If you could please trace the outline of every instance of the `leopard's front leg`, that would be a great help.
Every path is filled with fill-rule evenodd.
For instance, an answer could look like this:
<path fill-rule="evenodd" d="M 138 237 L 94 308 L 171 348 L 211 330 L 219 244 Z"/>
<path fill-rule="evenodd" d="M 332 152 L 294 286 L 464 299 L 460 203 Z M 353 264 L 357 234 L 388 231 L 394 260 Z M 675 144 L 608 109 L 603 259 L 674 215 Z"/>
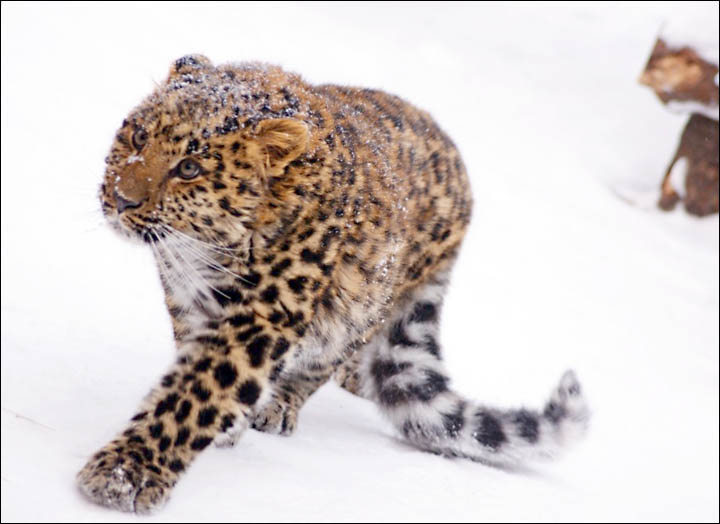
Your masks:
<path fill-rule="evenodd" d="M 93 501 L 112 508 L 141 513 L 150 512 L 165 502 L 181 473 L 187 469 L 195 456 L 214 440 L 232 428 L 235 433 L 247 427 L 255 405 L 266 387 L 269 376 L 290 347 L 288 339 L 272 325 L 264 325 L 259 317 L 255 323 L 238 332 L 222 323 L 216 333 L 198 336 L 183 345 L 179 358 L 147 397 L 125 430 L 121 434 L 95 454 L 78 475 L 79 488 Z"/>

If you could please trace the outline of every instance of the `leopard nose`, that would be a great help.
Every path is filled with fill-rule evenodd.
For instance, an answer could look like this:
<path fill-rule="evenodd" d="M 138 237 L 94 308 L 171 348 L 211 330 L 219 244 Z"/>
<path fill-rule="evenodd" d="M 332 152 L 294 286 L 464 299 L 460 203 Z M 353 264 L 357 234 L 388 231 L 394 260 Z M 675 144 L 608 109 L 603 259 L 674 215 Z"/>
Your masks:
<path fill-rule="evenodd" d="M 119 213 L 122 213 L 126 209 L 131 208 L 136 208 L 140 207 L 144 200 L 136 201 L 129 200 L 123 197 L 115 190 L 114 194 L 116 201 L 116 206 Z"/>

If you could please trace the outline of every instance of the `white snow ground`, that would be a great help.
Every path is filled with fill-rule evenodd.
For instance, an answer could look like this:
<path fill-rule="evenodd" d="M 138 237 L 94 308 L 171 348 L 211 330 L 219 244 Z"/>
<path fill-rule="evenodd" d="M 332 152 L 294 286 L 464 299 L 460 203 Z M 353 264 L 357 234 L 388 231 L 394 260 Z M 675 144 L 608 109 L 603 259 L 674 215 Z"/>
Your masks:
<path fill-rule="evenodd" d="M 667 113 L 649 90 L 636 84 L 662 22 L 694 9 L 709 21 L 717 18 L 717 3 L 537 5 L 393 4 L 387 5 L 301 4 L 2 4 L 2 521 L 355 521 L 359 520 L 554 521 L 718 520 L 718 361 L 719 267 L 718 216 L 698 220 L 680 211 L 665 215 L 653 206 L 660 178 L 674 150 L 684 118 Z M 163 79 L 171 60 L 190 52 L 202 52 L 217 62 L 257 59 L 281 64 L 317 83 L 340 83 L 388 89 L 431 111 L 463 151 L 477 198 L 474 220 L 457 268 L 443 318 L 446 360 L 457 388 L 470 396 L 503 406 L 540 406 L 566 366 L 577 369 L 595 413 L 589 437 L 557 462 L 540 464 L 527 473 L 509 473 L 462 460 L 446 460 L 403 445 L 370 404 L 329 385 L 312 398 L 302 412 L 298 432 L 290 439 L 249 432 L 234 450 L 208 448 L 179 483 L 169 504 L 153 517 L 141 519 L 90 505 L 75 489 L 74 476 L 86 457 L 112 437 L 174 356 L 171 334 L 150 252 L 122 241 L 103 225 L 95 195 L 113 133 L 127 111 Z"/>

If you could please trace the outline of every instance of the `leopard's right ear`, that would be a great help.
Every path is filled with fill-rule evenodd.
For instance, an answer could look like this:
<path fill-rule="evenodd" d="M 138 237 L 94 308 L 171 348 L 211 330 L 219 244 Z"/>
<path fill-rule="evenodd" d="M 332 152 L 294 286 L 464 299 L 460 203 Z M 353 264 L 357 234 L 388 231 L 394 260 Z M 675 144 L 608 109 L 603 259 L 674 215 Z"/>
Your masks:
<path fill-rule="evenodd" d="M 168 81 L 172 80 L 187 74 L 193 74 L 207 70 L 213 67 L 212 63 L 208 58 L 203 55 L 197 54 L 193 54 L 184 56 L 176 60 L 171 66 L 168 76 Z"/>

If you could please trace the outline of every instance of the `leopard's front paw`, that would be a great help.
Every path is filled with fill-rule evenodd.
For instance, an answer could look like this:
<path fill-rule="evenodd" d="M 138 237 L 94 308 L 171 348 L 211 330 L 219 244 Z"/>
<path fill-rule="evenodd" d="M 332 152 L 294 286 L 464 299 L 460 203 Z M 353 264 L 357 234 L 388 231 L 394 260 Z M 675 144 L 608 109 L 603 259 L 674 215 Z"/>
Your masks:
<path fill-rule="evenodd" d="M 286 403 L 277 400 L 273 400 L 258 410 L 254 417 L 252 428 L 267 433 L 285 436 L 291 435 L 294 431 L 296 427 L 298 417 L 296 408 Z"/>
<path fill-rule="evenodd" d="M 134 451 L 128 451 L 126 455 L 121 452 L 102 450 L 93 457 L 77 475 L 78 486 L 83 493 L 94 502 L 112 508 L 128 512 L 149 513 L 163 505 L 166 501 L 174 482 L 163 478 L 161 469 L 151 464 L 143 464 Z"/>
<path fill-rule="evenodd" d="M 214 442 L 215 446 L 222 448 L 233 447 L 237 442 L 248 426 L 247 419 L 243 417 L 239 420 L 233 419 L 226 424 L 224 423 L 219 432 L 215 437 Z"/>

